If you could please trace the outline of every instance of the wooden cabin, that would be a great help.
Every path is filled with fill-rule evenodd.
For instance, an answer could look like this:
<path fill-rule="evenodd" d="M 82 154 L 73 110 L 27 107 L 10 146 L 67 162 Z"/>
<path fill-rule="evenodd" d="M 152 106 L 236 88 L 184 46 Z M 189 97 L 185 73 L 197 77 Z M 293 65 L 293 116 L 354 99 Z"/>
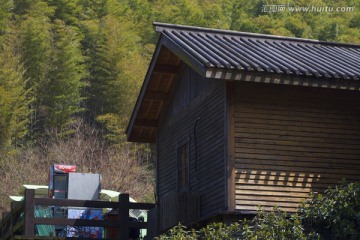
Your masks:
<path fill-rule="evenodd" d="M 156 185 L 157 207 L 160 232 L 180 222 L 189 223 L 204 221 L 218 217 L 255 213 L 260 205 L 270 210 L 274 205 L 287 212 L 294 212 L 310 191 L 320 192 L 344 178 L 350 181 L 360 181 L 360 45 L 323 42 L 313 40 L 166 24 L 155 22 L 156 31 L 161 34 L 130 121 L 127 131 L 128 141 L 155 143 L 157 156 L 156 165 Z"/>

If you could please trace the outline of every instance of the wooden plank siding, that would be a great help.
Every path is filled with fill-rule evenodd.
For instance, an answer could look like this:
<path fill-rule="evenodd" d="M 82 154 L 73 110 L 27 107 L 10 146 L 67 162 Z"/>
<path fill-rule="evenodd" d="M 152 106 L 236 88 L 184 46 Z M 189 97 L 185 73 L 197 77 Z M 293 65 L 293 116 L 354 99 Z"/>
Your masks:
<path fill-rule="evenodd" d="M 303 87 L 237 82 L 235 86 L 235 107 L 234 111 L 235 139 L 235 173 L 236 210 L 247 212 L 256 211 L 259 204 L 269 209 L 276 205 L 287 212 L 294 212 L 299 204 L 311 190 L 321 192 L 330 185 L 337 184 L 343 178 L 352 181 L 360 181 L 360 96 L 359 92 Z"/>
<path fill-rule="evenodd" d="M 157 193 L 161 203 L 161 198 L 177 191 L 177 152 L 179 147 L 185 143 L 189 144 L 189 163 L 190 167 L 189 176 L 189 190 L 200 194 L 201 209 L 200 210 L 201 217 L 205 217 L 212 216 L 225 209 L 226 201 L 225 174 L 226 167 L 225 160 L 225 122 L 224 124 L 226 98 L 225 97 L 226 89 L 224 81 L 212 80 L 202 78 L 195 72 L 186 66 L 176 83 L 174 95 L 166 111 L 162 117 L 159 124 L 157 144 L 157 156 L 158 182 Z"/>

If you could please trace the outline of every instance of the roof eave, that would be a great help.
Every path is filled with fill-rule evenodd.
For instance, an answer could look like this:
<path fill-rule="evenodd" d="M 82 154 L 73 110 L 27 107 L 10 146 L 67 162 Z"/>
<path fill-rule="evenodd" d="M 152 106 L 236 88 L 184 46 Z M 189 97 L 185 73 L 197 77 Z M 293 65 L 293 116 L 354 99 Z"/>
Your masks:
<path fill-rule="evenodd" d="M 132 135 L 137 116 L 142 102 L 143 102 L 146 91 L 150 80 L 155 68 L 159 54 L 162 48 L 165 47 L 175 54 L 178 58 L 202 76 L 206 76 L 206 67 L 195 58 L 193 57 L 177 44 L 165 35 L 161 34 L 151 61 L 146 75 L 138 97 L 126 131 L 127 141 L 134 142 L 153 142 L 155 141 L 150 139 L 134 138 Z"/>
<path fill-rule="evenodd" d="M 131 142 L 135 141 L 137 141 L 132 138 L 132 131 L 134 127 L 134 124 L 140 108 L 140 106 L 145 94 L 147 86 L 151 77 L 152 73 L 156 63 L 156 61 L 160 52 L 162 44 L 162 36 L 160 36 L 155 50 L 151 61 L 148 69 L 142 86 L 139 94 L 133 111 L 128 125 L 126 130 L 127 140 Z"/>

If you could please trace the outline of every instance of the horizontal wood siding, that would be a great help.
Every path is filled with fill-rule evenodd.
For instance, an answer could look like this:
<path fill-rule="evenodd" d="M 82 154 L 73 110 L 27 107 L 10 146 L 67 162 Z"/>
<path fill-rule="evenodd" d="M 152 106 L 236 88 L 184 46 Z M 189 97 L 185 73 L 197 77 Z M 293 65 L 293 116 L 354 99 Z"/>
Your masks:
<path fill-rule="evenodd" d="M 360 96 L 358 92 L 329 90 L 306 87 L 283 86 L 267 84 L 238 83 L 235 88 L 235 108 L 234 119 L 235 128 L 236 210 L 249 211 L 257 210 L 259 205 L 269 208 L 276 205 L 289 212 L 296 211 L 297 206 L 306 196 L 310 190 L 320 192 L 330 185 L 337 184 L 343 178 L 352 181 L 360 181 Z"/>
<path fill-rule="evenodd" d="M 190 180 L 189 191 L 199 192 L 200 196 L 201 208 L 201 217 L 211 216 L 223 210 L 225 206 L 225 196 L 226 192 L 225 183 L 225 167 L 224 163 L 225 147 L 224 121 L 225 111 L 225 82 L 223 81 L 204 79 L 188 68 L 185 68 L 175 89 L 174 98 L 171 102 L 165 115 L 159 125 L 158 138 L 158 195 L 160 200 L 167 195 L 177 192 L 177 149 L 185 142 L 189 144 Z"/>
<path fill-rule="evenodd" d="M 171 227 L 175 226 L 180 222 L 183 224 L 191 224 L 200 219 L 200 195 L 196 192 L 192 192 L 186 191 L 188 192 L 178 192 L 180 193 L 174 192 L 160 198 L 161 203 L 160 208 L 160 231 L 164 231 Z"/>

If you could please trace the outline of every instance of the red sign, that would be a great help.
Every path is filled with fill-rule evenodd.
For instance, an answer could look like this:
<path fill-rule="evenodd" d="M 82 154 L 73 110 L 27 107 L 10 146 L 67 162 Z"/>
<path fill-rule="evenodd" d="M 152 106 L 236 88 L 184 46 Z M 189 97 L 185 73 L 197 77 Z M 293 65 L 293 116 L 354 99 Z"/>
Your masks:
<path fill-rule="evenodd" d="M 54 164 L 54 172 L 61 173 L 65 173 L 76 172 L 76 166 L 72 165 L 66 165 L 58 164 Z"/>

